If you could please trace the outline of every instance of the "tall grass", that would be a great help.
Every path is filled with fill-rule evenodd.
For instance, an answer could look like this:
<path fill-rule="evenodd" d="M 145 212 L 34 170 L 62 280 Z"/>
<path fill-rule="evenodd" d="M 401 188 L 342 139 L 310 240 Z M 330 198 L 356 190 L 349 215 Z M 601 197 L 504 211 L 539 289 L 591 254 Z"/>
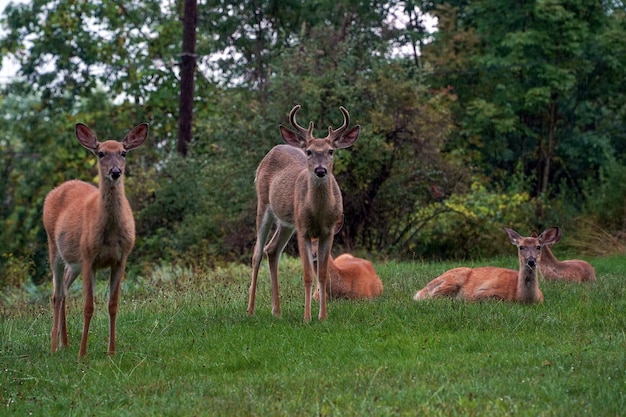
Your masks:
<path fill-rule="evenodd" d="M 267 266 L 262 269 L 255 316 L 246 316 L 250 268 L 239 266 L 200 274 L 164 266 L 147 278 L 133 277 L 126 281 L 118 318 L 118 355 L 106 356 L 107 334 L 106 290 L 100 288 L 96 313 L 92 322 L 87 358 L 77 361 L 82 319 L 80 290 L 74 287 L 68 307 L 70 347 L 50 355 L 51 309 L 47 302 L 18 303 L 2 311 L 0 330 L 0 415 L 83 416 L 87 415 L 126 416 L 291 416 L 300 415 L 341 416 L 452 416 L 520 416 L 619 416 L 626 411 L 626 259 L 617 256 L 594 259 L 599 282 L 589 285 L 542 282 L 546 303 L 532 306 L 492 302 L 470 304 L 446 299 L 412 302 L 413 293 L 436 275 L 457 264 L 392 262 L 376 265 L 385 286 L 384 296 L 372 301 L 335 301 L 330 303 L 328 321 L 303 324 L 303 289 L 298 261 L 286 258 L 281 261 L 282 319 L 271 316 Z M 498 259 L 493 265 L 515 267 L 516 259 Z"/>

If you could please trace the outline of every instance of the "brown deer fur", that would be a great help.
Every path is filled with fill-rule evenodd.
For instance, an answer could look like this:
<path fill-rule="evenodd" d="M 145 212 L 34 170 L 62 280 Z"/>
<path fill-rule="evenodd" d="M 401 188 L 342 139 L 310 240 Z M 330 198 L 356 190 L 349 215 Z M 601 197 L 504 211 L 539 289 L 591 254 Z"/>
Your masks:
<path fill-rule="evenodd" d="M 96 271 L 103 268 L 110 268 L 109 329 L 109 342 L 108 353 L 114 354 L 116 350 L 115 333 L 120 287 L 127 259 L 135 241 L 135 226 L 132 210 L 125 196 L 123 180 L 126 152 L 139 147 L 148 135 L 148 124 L 141 124 L 132 129 L 122 142 L 114 141 L 98 142 L 95 134 L 86 126 L 79 123 L 76 127 L 76 137 L 83 146 L 95 154 L 98 159 L 99 187 L 77 180 L 70 180 L 53 189 L 46 197 L 43 210 L 43 222 L 48 237 L 49 259 L 53 276 L 53 307 L 52 352 L 57 351 L 59 342 L 64 346 L 68 345 L 66 317 L 66 298 L 68 289 L 81 272 L 83 276 L 84 307 L 83 311 L 84 321 L 79 356 L 86 355 L 89 326 L 94 310 L 94 284 Z"/>
<path fill-rule="evenodd" d="M 290 112 L 289 119 L 295 132 L 280 125 L 280 133 L 287 144 L 275 146 L 264 158 L 257 169 L 255 180 L 257 195 L 257 235 L 252 262 L 253 269 L 249 295 L 248 314 L 253 314 L 259 267 L 265 251 L 268 257 L 270 272 L 272 299 L 272 314 L 280 317 L 280 302 L 278 278 L 278 263 L 279 257 L 293 233 L 297 231 L 298 244 L 303 268 L 303 279 L 305 290 L 305 302 L 304 321 L 309 323 L 311 316 L 312 281 L 315 275 L 312 266 L 311 239 L 317 238 L 319 243 L 317 279 L 324 288 L 328 277 L 328 261 L 332 245 L 335 225 L 343 217 L 343 205 L 341 192 L 333 174 L 333 155 L 335 150 L 349 147 L 357 140 L 360 130 L 358 125 L 348 130 L 349 114 L 345 108 L 339 108 L 344 116 L 344 124 L 335 131 L 329 126 L 327 138 L 313 138 L 313 121 L 307 130 L 297 124 L 295 115 L 300 108 L 298 104 Z M 319 320 L 327 318 L 326 297 L 323 292 L 320 298 Z M 272 237 L 266 244 L 272 224 L 277 228 Z"/>
<path fill-rule="evenodd" d="M 414 299 L 419 300 L 441 296 L 455 297 L 467 301 L 477 301 L 494 298 L 506 301 L 515 301 L 525 303 L 543 302 L 544 298 L 538 284 L 538 265 L 541 260 L 542 252 L 546 245 L 554 243 L 560 233 L 560 228 L 553 227 L 545 230 L 539 237 L 523 237 L 513 230 L 504 228 L 512 244 L 516 245 L 518 249 L 519 270 L 491 267 L 470 268 L 466 267 L 456 268 L 445 272 L 430 282 L 415 294 Z"/>
<path fill-rule="evenodd" d="M 375 298 L 381 295 L 383 291 L 383 284 L 376 272 L 373 265 L 370 261 L 352 256 L 351 254 L 343 254 L 334 259 L 329 257 L 329 279 L 326 286 L 327 294 L 330 299 L 337 299 L 341 298 L 352 299 L 370 299 Z M 314 295 L 316 301 L 319 297 L 319 284 Z"/>
<path fill-rule="evenodd" d="M 596 282 L 596 277 L 595 269 L 586 261 L 574 259 L 561 261 L 557 260 L 551 249 L 552 245 L 546 245 L 542 254 L 541 260 L 539 264 L 539 268 L 542 275 L 546 280 L 563 280 L 573 282 Z M 533 230 L 531 236 L 537 236 L 537 232 Z M 560 240 L 560 235 L 559 238 L 555 243 Z"/>

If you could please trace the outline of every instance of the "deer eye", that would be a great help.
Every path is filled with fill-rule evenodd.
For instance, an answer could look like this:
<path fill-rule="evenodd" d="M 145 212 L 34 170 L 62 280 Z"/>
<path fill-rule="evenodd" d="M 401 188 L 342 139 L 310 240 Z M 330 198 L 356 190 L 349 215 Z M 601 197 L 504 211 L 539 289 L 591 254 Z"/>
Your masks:
<path fill-rule="evenodd" d="M 99 151 L 97 155 L 98 155 L 99 158 L 103 158 L 105 155 L 105 153 L 101 151 Z"/>
<path fill-rule="evenodd" d="M 127 151 L 125 151 L 125 150 L 121 152 L 121 156 L 124 157 L 126 157 Z"/>
<path fill-rule="evenodd" d="M 331 157 L 334 153 L 334 150 L 332 149 L 331 148 L 328 152 L 328 153 Z"/>
<path fill-rule="evenodd" d="M 537 251 L 541 251 L 541 246 L 537 246 L 536 249 Z"/>
<path fill-rule="evenodd" d="M 519 246 L 519 250 L 525 250 L 526 249 L 525 246 Z"/>
<path fill-rule="evenodd" d="M 310 157 L 312 155 L 312 151 L 308 149 L 306 151 L 306 155 Z"/>

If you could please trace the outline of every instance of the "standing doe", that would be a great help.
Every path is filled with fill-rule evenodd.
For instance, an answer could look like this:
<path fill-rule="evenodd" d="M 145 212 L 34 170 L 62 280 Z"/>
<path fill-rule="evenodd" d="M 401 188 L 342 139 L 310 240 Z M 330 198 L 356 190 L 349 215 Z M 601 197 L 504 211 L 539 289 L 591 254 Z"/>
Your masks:
<path fill-rule="evenodd" d="M 84 304 L 83 312 L 84 320 L 79 356 L 86 356 L 89 326 L 94 310 L 94 289 L 96 270 L 110 267 L 109 300 L 109 355 L 116 352 L 115 333 L 120 287 L 127 259 L 135 241 L 135 225 L 132 211 L 125 195 L 123 180 L 126 153 L 140 146 L 148 135 L 148 124 L 141 124 L 133 128 L 121 142 L 113 140 L 99 142 L 94 132 L 85 125 L 78 123 L 75 128 L 76 136 L 81 145 L 95 154 L 98 159 L 99 187 L 77 180 L 67 181 L 51 191 L 46 197 L 43 212 L 43 220 L 48 239 L 50 264 L 53 276 L 53 304 L 52 353 L 58 349 L 60 334 L 62 346 L 68 346 L 66 315 L 66 298 L 68 289 L 82 270 L 83 282 Z"/>
<path fill-rule="evenodd" d="M 493 298 L 509 301 L 515 301 L 525 303 L 543 302 L 544 298 L 538 284 L 538 266 L 541 262 L 542 250 L 548 245 L 555 244 L 560 236 L 560 228 L 552 227 L 545 230 L 541 235 L 533 237 L 522 237 L 515 230 L 503 228 L 507 234 L 511 243 L 518 247 L 519 271 L 495 267 L 485 267 L 473 268 L 463 267 L 449 270 L 431 281 L 422 289 L 415 294 L 414 300 L 421 300 L 438 296 L 449 296 L 468 301 L 476 301 Z"/>
<path fill-rule="evenodd" d="M 595 282 L 596 278 L 595 269 L 586 261 L 576 259 L 561 261 L 557 260 L 551 249 L 551 245 L 546 245 L 539 264 L 539 269 L 545 280 L 561 280 L 573 282 Z M 537 232 L 533 229 L 531 236 L 537 237 Z M 554 243 L 557 243 L 561 237 L 561 232 L 558 237 Z"/>
<path fill-rule="evenodd" d="M 348 110 L 339 107 L 344 116 L 344 124 L 337 129 L 328 128 L 328 135 L 324 138 L 314 138 L 312 121 L 307 130 L 296 123 L 296 114 L 301 105 L 296 105 L 291 111 L 289 117 L 294 132 L 281 125 L 280 132 L 287 145 L 277 145 L 264 157 L 257 169 L 255 178 L 257 198 L 256 241 L 252 261 L 253 269 L 247 313 L 253 315 L 259 267 L 265 251 L 268 257 L 270 272 L 273 316 L 281 316 L 278 277 L 278 263 L 280 255 L 296 229 L 303 270 L 303 278 L 305 290 L 305 301 L 304 322 L 311 322 L 311 302 L 313 277 L 311 239 L 316 237 L 319 242 L 317 275 L 319 284 L 325 289 L 328 273 L 328 262 L 332 245 L 335 226 L 343 217 L 343 205 L 341 192 L 333 173 L 333 157 L 335 150 L 349 147 L 357 140 L 360 130 L 358 125 L 348 130 L 350 118 Z M 327 316 L 326 297 L 323 291 L 320 300 L 319 320 L 324 320 Z M 273 222 L 277 227 L 270 241 L 266 243 Z"/>

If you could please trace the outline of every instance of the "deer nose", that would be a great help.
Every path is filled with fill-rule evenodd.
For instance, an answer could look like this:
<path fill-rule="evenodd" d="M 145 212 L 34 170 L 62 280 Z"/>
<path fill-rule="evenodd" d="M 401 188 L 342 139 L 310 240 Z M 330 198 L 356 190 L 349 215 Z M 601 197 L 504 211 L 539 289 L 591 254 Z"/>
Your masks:
<path fill-rule="evenodd" d="M 534 258 L 529 258 L 527 262 L 527 264 L 531 269 L 535 269 L 536 267 L 536 259 Z"/>
<path fill-rule="evenodd" d="M 314 172 L 317 177 L 322 178 L 326 176 L 327 174 L 327 170 L 326 168 L 322 166 L 319 166 L 315 168 Z"/>
<path fill-rule="evenodd" d="M 112 167 L 109 172 L 110 176 L 114 179 L 118 179 L 122 174 L 122 172 L 120 168 L 118 167 Z"/>

